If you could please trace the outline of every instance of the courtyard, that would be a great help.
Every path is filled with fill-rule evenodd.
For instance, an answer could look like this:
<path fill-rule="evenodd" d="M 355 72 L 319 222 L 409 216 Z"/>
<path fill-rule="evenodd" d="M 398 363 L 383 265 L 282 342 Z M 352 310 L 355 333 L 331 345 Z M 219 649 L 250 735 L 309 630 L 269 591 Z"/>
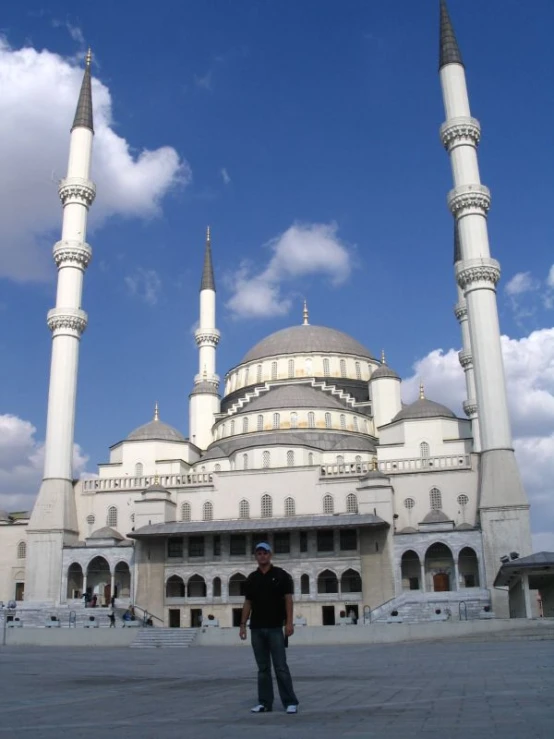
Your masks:
<path fill-rule="evenodd" d="M 102 735 L 115 739 L 170 739 L 186 737 L 233 739 L 247 735 L 275 739 L 291 736 L 300 739 L 370 739 L 461 739 L 551 739 L 554 733 L 554 641 L 538 639 L 487 641 L 477 640 L 365 646 L 295 647 L 292 638 L 288 658 L 301 706 L 297 716 L 286 716 L 277 700 L 272 714 L 251 715 L 248 710 L 256 701 L 255 666 L 249 648 L 122 649 L 7 647 L 0 649 L 0 735 L 17 739 L 92 739 Z"/>

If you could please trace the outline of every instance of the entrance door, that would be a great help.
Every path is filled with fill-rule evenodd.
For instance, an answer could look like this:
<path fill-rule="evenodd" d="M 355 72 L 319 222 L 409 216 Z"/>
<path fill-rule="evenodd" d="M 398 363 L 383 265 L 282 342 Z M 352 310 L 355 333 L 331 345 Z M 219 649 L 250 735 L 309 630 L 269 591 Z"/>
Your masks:
<path fill-rule="evenodd" d="M 202 609 L 191 609 L 190 613 L 191 621 L 191 627 L 195 628 L 199 628 L 202 624 Z"/>
<path fill-rule="evenodd" d="M 322 606 L 322 625 L 335 625 L 335 606 Z"/>
<path fill-rule="evenodd" d="M 450 590 L 449 575 L 445 573 L 438 573 L 433 576 L 433 586 L 435 592 L 444 592 Z"/>
<path fill-rule="evenodd" d="M 169 609 L 169 628 L 180 628 L 181 624 L 181 614 L 180 609 Z"/>
<path fill-rule="evenodd" d="M 111 601 L 111 586 L 110 584 L 106 584 L 103 591 L 104 595 L 104 605 L 109 605 Z"/>
<path fill-rule="evenodd" d="M 240 627 L 241 620 L 242 614 L 242 608 L 233 608 L 232 611 L 232 617 L 233 627 Z"/>
<path fill-rule="evenodd" d="M 17 582 L 15 586 L 15 600 L 18 601 L 23 601 L 24 599 L 24 595 L 25 583 L 23 582 Z"/>
<path fill-rule="evenodd" d="M 352 616 L 354 624 L 357 624 L 359 617 L 359 611 L 358 604 L 346 604 L 345 609 L 347 616 L 350 617 Z"/>

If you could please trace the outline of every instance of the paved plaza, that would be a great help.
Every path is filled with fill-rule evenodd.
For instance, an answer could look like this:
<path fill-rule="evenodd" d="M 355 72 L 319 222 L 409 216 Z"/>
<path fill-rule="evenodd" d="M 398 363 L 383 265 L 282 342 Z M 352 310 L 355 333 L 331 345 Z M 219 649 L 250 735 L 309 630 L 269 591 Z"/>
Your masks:
<path fill-rule="evenodd" d="M 251 715 L 248 710 L 256 701 L 255 669 L 250 648 L 195 648 L 179 650 L 94 649 L 9 647 L 0 649 L 0 736 L 16 739 L 95 739 L 100 736 L 112 739 L 170 739 L 185 737 L 228 739 L 248 736 L 276 739 L 282 737 L 304 739 L 370 739 L 459 739 L 551 739 L 554 735 L 554 640 L 516 640 L 491 642 L 465 641 L 347 647 L 290 647 L 289 661 L 301 707 L 297 716 L 286 716 L 277 702 L 273 714 Z"/>

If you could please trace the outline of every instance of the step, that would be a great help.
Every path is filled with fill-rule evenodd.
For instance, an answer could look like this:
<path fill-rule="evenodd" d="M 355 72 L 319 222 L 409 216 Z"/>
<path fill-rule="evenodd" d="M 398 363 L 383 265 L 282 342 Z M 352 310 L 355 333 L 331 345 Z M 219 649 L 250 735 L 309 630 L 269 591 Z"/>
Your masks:
<path fill-rule="evenodd" d="M 188 648 L 194 641 L 197 634 L 197 629 L 191 628 L 177 628 L 156 627 L 152 628 L 141 628 L 130 646 L 132 648 Z"/>

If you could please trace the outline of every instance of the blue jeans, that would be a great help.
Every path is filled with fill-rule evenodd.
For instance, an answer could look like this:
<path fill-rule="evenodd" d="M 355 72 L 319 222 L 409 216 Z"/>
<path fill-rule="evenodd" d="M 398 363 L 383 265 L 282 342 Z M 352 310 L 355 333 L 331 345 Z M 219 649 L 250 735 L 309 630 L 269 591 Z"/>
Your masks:
<path fill-rule="evenodd" d="M 283 628 L 253 628 L 251 632 L 251 642 L 258 669 L 258 702 L 271 710 L 274 698 L 273 684 L 271 672 L 271 661 L 276 677 L 279 694 L 284 707 L 291 705 L 298 705 L 298 700 L 294 692 L 291 675 L 287 664 Z"/>

